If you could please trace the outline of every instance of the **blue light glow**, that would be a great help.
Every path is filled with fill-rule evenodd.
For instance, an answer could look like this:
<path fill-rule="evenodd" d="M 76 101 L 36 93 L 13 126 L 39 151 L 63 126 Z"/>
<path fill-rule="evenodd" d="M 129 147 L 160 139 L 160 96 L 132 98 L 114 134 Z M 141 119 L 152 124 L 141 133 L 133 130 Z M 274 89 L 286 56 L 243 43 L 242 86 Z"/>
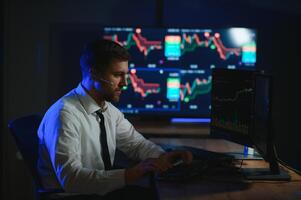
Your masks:
<path fill-rule="evenodd" d="M 210 123 L 210 118 L 172 118 L 171 121 L 171 123 Z"/>

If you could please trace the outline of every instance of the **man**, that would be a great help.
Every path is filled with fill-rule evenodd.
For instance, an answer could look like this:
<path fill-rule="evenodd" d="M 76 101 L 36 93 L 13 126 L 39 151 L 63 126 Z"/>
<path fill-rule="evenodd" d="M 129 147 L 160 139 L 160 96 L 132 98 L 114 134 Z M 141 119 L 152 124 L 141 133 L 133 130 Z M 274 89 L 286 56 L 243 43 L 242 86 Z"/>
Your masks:
<path fill-rule="evenodd" d="M 39 172 L 42 178 L 42 182 L 45 187 L 51 189 L 63 189 L 66 193 L 87 194 L 85 199 L 89 199 L 89 195 L 99 195 L 106 198 L 123 190 L 128 191 L 126 186 L 138 180 L 149 173 L 163 172 L 172 167 L 172 162 L 180 158 L 187 164 L 193 160 L 190 152 L 171 152 L 167 153 L 159 147 L 139 134 L 119 110 L 110 103 L 119 101 L 122 88 L 127 85 L 128 61 L 130 56 L 126 49 L 113 41 L 105 40 L 97 40 L 86 46 L 80 60 L 83 79 L 79 85 L 52 105 L 46 113 L 40 125 L 38 132 L 40 144 Z M 130 158 L 142 161 L 129 169 L 112 169 L 116 148 L 120 150 Z"/>

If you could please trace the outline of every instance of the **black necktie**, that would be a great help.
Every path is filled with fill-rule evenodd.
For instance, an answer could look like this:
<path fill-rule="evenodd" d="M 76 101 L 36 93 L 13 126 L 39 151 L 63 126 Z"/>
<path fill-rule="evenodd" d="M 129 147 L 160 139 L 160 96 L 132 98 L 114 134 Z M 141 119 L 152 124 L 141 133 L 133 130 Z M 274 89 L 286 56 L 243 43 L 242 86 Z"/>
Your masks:
<path fill-rule="evenodd" d="M 103 114 L 99 111 L 96 111 L 97 115 L 99 116 L 101 120 L 100 125 L 101 130 L 100 137 L 102 152 L 102 158 L 105 166 L 105 170 L 110 170 L 112 168 L 110 158 L 109 149 L 108 151 L 107 136 L 105 127 L 104 118 Z"/>

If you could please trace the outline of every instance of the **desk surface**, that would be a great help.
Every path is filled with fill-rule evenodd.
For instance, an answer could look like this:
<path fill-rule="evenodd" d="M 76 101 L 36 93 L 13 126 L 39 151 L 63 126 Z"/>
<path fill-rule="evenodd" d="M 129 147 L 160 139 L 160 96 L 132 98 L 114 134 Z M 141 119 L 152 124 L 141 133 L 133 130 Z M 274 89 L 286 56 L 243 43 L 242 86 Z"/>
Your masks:
<path fill-rule="evenodd" d="M 138 132 L 149 135 L 163 135 L 167 136 L 174 135 L 183 135 L 183 134 L 187 136 L 209 136 L 210 132 L 209 126 L 207 125 L 200 125 L 199 123 L 191 124 L 184 124 L 186 123 L 180 124 L 172 124 L 164 122 L 156 122 L 155 126 L 153 122 L 144 122 L 136 123 L 138 122 L 134 123 L 133 124 Z"/>
<path fill-rule="evenodd" d="M 191 200 L 202 199 L 218 200 L 222 199 L 231 200 L 268 200 L 273 199 L 282 200 L 301 200 L 301 176 L 290 170 L 285 168 L 291 176 L 291 181 L 249 181 L 240 179 L 219 177 L 192 180 L 179 182 L 157 181 L 157 187 L 160 199 L 161 200 Z M 183 145 L 188 145 L 218 152 L 233 152 L 242 151 L 243 146 L 223 140 L 209 139 L 190 139 L 152 138 L 152 140 L 157 143 L 167 143 Z M 267 163 L 263 160 L 244 160 L 243 164 L 243 168 L 262 167 L 268 167 Z"/>

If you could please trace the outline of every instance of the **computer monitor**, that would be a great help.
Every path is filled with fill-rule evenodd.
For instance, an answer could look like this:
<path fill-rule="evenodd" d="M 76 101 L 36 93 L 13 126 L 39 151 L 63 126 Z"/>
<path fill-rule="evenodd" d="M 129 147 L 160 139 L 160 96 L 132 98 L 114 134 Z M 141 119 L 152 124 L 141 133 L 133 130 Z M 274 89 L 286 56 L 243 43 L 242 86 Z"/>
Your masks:
<path fill-rule="evenodd" d="M 129 116 L 138 116 L 142 117 L 153 116 L 164 118 L 176 118 L 175 121 L 200 122 L 210 122 L 212 69 L 217 68 L 246 69 L 254 69 L 256 65 L 256 30 L 248 28 L 235 28 L 235 27 L 220 29 L 180 28 L 156 28 L 134 27 L 103 27 L 101 33 L 103 38 L 116 41 L 128 49 L 131 54 L 132 58 L 129 63 L 129 84 L 125 89 L 117 106 L 120 110 Z"/>
<path fill-rule="evenodd" d="M 213 136 L 229 140 L 244 145 L 255 148 L 259 153 L 269 164 L 269 169 L 264 169 L 260 168 L 256 169 L 243 169 L 248 179 L 281 180 L 289 180 L 289 175 L 279 167 L 275 151 L 274 138 L 273 132 L 271 128 L 271 76 L 255 70 L 214 69 L 212 73 L 211 110 L 211 116 L 210 131 Z"/>

